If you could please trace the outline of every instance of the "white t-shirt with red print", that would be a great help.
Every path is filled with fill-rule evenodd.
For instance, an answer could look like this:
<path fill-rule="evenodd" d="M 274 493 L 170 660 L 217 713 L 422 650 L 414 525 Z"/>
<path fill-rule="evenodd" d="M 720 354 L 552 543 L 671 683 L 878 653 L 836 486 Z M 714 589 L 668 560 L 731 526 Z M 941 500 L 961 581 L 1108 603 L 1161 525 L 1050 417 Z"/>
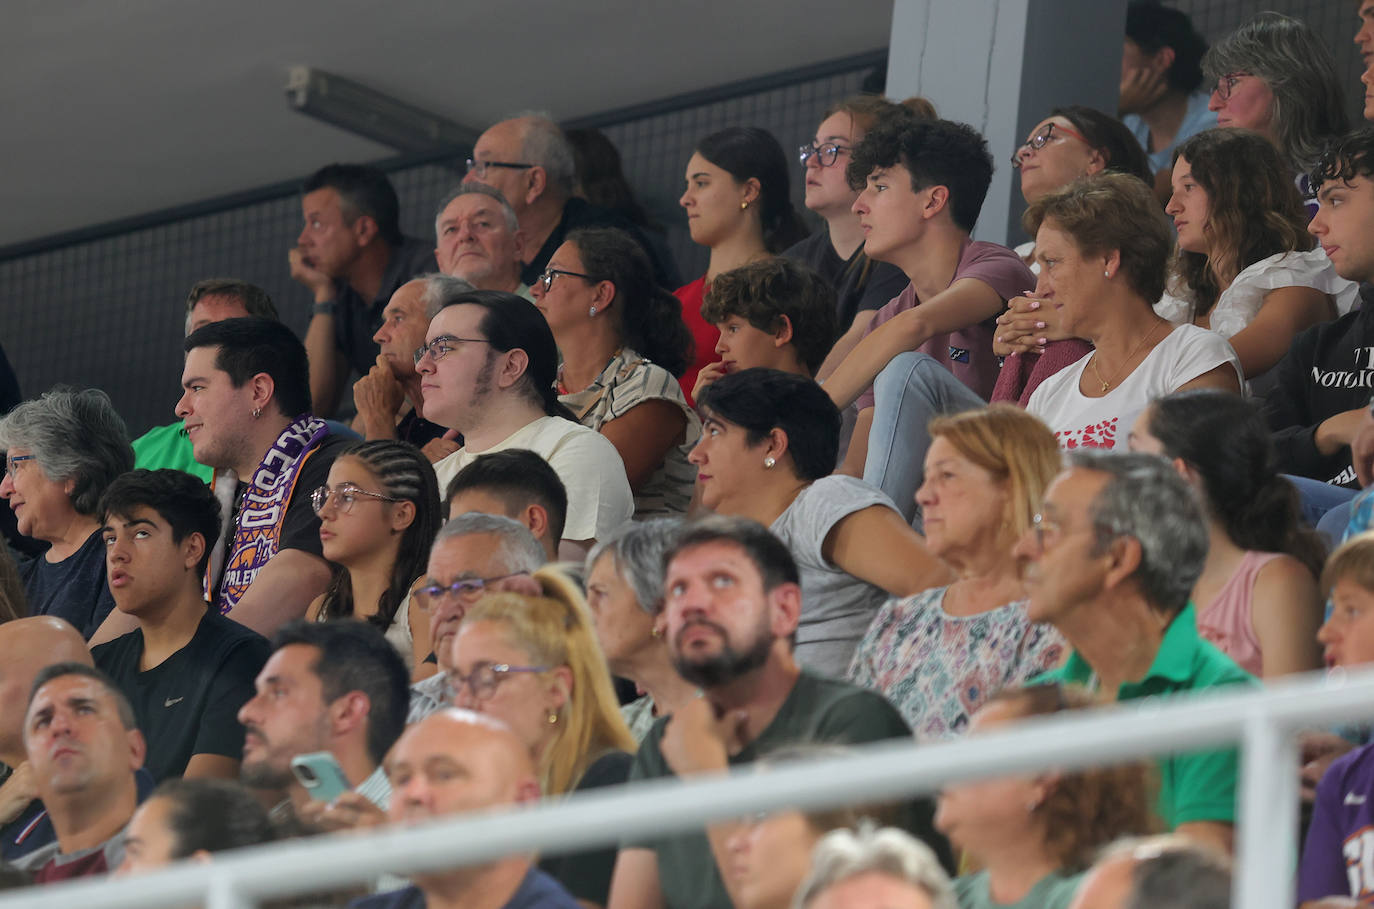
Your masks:
<path fill-rule="evenodd" d="M 1243 383 L 1240 364 L 1230 344 L 1215 332 L 1190 324 L 1179 326 L 1166 336 L 1124 380 L 1102 397 L 1087 397 L 1079 391 L 1080 380 L 1092 354 L 1086 356 L 1047 379 L 1033 392 L 1026 409 L 1047 424 L 1064 450 L 1085 447 L 1126 449 L 1130 431 L 1139 414 L 1155 399 L 1172 393 L 1188 382 L 1225 363 L 1230 363 Z"/>

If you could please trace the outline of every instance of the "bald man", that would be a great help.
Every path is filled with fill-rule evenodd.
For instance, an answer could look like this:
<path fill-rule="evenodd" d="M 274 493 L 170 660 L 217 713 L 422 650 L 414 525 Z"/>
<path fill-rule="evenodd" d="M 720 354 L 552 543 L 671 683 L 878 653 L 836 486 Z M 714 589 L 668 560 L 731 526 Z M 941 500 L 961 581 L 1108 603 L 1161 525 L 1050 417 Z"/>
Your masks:
<path fill-rule="evenodd" d="M 391 750 L 384 765 L 393 790 L 389 813 L 393 823 L 407 825 L 445 817 L 487 810 L 498 806 L 527 804 L 539 800 L 540 788 L 530 752 L 507 727 L 489 716 L 451 708 L 433 714 L 408 728 Z M 364 898 L 350 904 L 351 909 L 454 909 L 471 906 L 503 907 L 507 909 L 577 909 L 578 905 L 557 882 L 534 867 L 531 855 L 514 855 L 479 866 L 410 875 L 415 884 L 405 889 Z"/>
<path fill-rule="evenodd" d="M 0 858 L 10 862 L 54 841 L 56 834 L 43 811 L 25 755 L 23 724 L 30 691 L 37 674 L 49 665 L 65 662 L 75 662 L 90 666 L 93 662 L 81 633 L 64 620 L 49 615 L 14 620 L 0 625 L 0 762 L 11 769 L 0 790 Z"/>
<path fill-rule="evenodd" d="M 1176 834 L 1125 840 L 1108 848 L 1086 875 L 1069 909 L 1134 909 L 1141 906 L 1168 906 L 1177 909 L 1230 909 L 1231 878 L 1228 858 L 1212 847 Z"/>

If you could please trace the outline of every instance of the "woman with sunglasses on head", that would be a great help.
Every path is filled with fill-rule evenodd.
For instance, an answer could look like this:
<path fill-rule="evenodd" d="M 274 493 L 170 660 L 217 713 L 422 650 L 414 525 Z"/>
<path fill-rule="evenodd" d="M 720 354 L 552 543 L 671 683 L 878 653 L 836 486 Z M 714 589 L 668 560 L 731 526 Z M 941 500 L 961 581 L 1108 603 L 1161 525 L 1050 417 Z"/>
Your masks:
<path fill-rule="evenodd" d="M 1125 124 L 1092 108 L 1078 106 L 1057 107 L 1031 131 L 1028 140 L 1014 150 L 1010 163 L 1019 172 L 1021 192 L 1028 205 L 1082 177 L 1109 171 L 1130 174 L 1148 182 L 1153 179 L 1146 154 Z M 1040 304 L 1028 295 L 1008 300 L 1008 310 L 999 317 L 993 352 L 1005 359 L 990 400 L 1015 402 L 1024 407 L 1041 381 L 1090 352 L 1089 344 L 1079 339 L 1054 336 L 1037 314 Z M 1033 240 L 1014 249 L 1038 275 L 1039 271 Z"/>
<path fill-rule="evenodd" d="M 422 453 L 411 444 L 390 440 L 361 442 L 341 452 L 331 466 L 326 484 L 313 492 L 312 504 L 321 521 L 320 532 L 322 554 L 331 564 L 332 577 L 326 592 L 308 607 L 307 618 L 319 621 L 359 618 L 380 628 L 412 670 L 417 652 L 422 656 L 430 652 L 428 624 L 423 616 L 413 623 L 410 618 L 410 588 L 425 572 L 429 551 L 441 523 L 439 494 L 433 469 Z"/>
<path fill-rule="evenodd" d="M 1241 127 L 1258 133 L 1276 145 L 1293 174 L 1310 218 L 1316 212 L 1316 201 L 1307 174 L 1317 162 L 1325 141 L 1348 132 L 1343 86 L 1332 55 L 1321 39 L 1302 21 L 1274 12 L 1262 12 L 1214 45 L 1203 57 L 1202 66 L 1205 78 L 1213 87 L 1208 108 L 1216 113 L 1218 127 Z"/>
<path fill-rule="evenodd" d="M 1175 152 L 1172 180 L 1173 192 L 1165 212 L 1172 216 L 1179 240 L 1170 289 L 1156 306 L 1156 312 L 1176 323 L 1189 322 L 1214 331 L 1230 341 L 1249 380 L 1271 369 L 1287 352 L 1298 332 L 1348 311 L 1357 303 L 1358 284 L 1341 278 L 1306 228 L 1309 219 L 1280 151 L 1258 133 L 1238 128 L 1216 128 L 1187 139 Z"/>
<path fill-rule="evenodd" d="M 687 403 L 677 378 L 685 371 L 692 342 L 676 299 L 655 284 L 651 263 L 631 236 L 615 229 L 575 230 L 553 255 L 543 276 L 532 288 L 535 304 L 547 321 L 563 357 L 557 379 L 559 399 L 584 426 L 604 434 L 620 454 L 635 501 L 635 518 L 684 514 L 691 499 L 694 473 L 686 459 L 700 432 L 700 421 Z"/>
<path fill-rule="evenodd" d="M 548 798 L 626 782 L 637 745 L 621 716 L 608 669 L 594 633 L 585 601 L 570 580 L 553 568 L 535 573 L 543 589 L 542 597 L 503 592 L 487 595 L 470 606 L 452 643 L 449 678 L 454 706 L 485 713 L 502 721 L 529 747 L 539 772 L 543 795 Z M 585 905 L 606 905 L 617 849 L 610 847 L 544 859 L 540 866 Z"/>
<path fill-rule="evenodd" d="M 687 214 L 689 232 L 694 242 L 711 250 L 706 275 L 674 291 L 694 341 L 694 356 L 680 381 L 687 396 L 695 386 L 698 371 L 716 359 L 715 348 L 720 333 L 699 314 L 706 289 L 715 276 L 790 247 L 806 236 L 805 226 L 790 202 L 787 158 L 776 138 L 764 129 L 753 127 L 731 127 L 706 136 L 698 145 L 685 168 L 686 189 L 679 202 Z"/>
<path fill-rule="evenodd" d="M 836 331 L 840 334 L 818 374 L 824 377 L 857 344 L 874 313 L 902 291 L 910 281 L 896 265 L 870 260 L 864 252 L 864 238 L 858 215 L 851 209 L 860 194 L 849 186 L 845 171 L 851 150 L 877 122 L 893 118 L 914 116 L 911 109 L 875 95 L 858 95 L 845 99 L 828 110 L 817 128 L 815 138 L 800 146 L 799 155 L 805 177 L 805 206 L 824 220 L 825 226 L 781 254 L 810 267 L 836 290 Z M 925 119 L 935 119 L 933 107 Z"/>

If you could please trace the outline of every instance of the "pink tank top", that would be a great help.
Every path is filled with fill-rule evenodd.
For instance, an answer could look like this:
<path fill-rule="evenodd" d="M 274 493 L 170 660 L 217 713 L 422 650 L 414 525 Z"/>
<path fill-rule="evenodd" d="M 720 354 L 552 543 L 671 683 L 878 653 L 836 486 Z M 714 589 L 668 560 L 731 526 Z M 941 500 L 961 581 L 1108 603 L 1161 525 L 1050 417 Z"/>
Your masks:
<path fill-rule="evenodd" d="M 1252 617 L 1252 595 L 1256 578 L 1261 569 L 1281 554 L 1255 551 L 1246 551 L 1237 569 L 1216 597 L 1197 616 L 1199 634 L 1223 651 L 1245 670 L 1258 677 L 1262 675 L 1262 656 L 1260 646 L 1254 632 Z"/>

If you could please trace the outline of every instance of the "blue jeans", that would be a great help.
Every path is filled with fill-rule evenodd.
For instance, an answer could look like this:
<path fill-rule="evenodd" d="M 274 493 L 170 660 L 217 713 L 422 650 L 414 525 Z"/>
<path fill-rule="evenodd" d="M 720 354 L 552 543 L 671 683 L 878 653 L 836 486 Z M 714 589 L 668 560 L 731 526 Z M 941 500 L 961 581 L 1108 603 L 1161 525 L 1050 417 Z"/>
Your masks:
<path fill-rule="evenodd" d="M 1324 534 L 1329 545 L 1340 543 L 1349 515 L 1348 505 L 1360 491 L 1332 485 L 1312 478 L 1284 474 L 1284 478 L 1292 483 L 1299 493 L 1303 518 L 1315 529 Z"/>
<path fill-rule="evenodd" d="M 917 530 L 922 530 L 914 496 L 924 479 L 924 459 L 931 442 L 927 426 L 934 417 L 987 406 L 986 402 L 928 354 L 911 351 L 894 356 L 874 381 L 875 403 L 863 479 L 887 493 L 899 510 Z"/>

